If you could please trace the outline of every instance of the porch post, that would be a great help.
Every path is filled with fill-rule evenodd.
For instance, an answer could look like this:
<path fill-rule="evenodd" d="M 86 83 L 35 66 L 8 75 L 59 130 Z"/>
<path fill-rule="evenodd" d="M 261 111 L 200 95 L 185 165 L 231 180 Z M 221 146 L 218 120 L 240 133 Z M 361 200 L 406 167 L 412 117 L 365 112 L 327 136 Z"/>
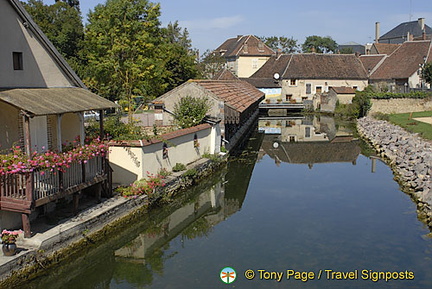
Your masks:
<path fill-rule="evenodd" d="M 103 122 L 104 114 L 103 110 L 99 110 L 99 136 L 100 140 L 103 140 L 104 138 L 104 129 Z"/>
<path fill-rule="evenodd" d="M 30 118 L 28 114 L 26 112 L 22 111 L 21 112 L 23 116 L 23 120 L 24 138 L 24 144 L 25 152 L 29 157 L 31 154 L 31 142 L 30 137 L 31 139 L 30 132 Z"/>
<path fill-rule="evenodd" d="M 59 152 L 62 152 L 62 135 L 61 130 L 62 118 L 62 114 L 59 114 L 57 117 L 57 148 Z"/>
<path fill-rule="evenodd" d="M 78 114 L 80 121 L 80 145 L 84 145 L 85 135 L 85 130 L 84 117 L 83 112 L 79 112 Z"/>
<path fill-rule="evenodd" d="M 26 238 L 30 238 L 31 237 L 31 233 L 30 222 L 29 214 L 25 213 L 23 213 L 21 214 L 23 229 L 24 233 L 24 237 Z"/>

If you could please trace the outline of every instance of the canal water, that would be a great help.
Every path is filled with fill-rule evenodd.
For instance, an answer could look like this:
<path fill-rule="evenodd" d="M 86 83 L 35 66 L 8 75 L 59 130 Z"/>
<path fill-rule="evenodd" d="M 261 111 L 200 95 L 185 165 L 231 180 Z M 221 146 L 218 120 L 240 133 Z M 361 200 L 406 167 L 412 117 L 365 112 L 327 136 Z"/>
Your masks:
<path fill-rule="evenodd" d="M 330 118 L 285 117 L 260 119 L 257 131 L 238 155 L 230 160 L 226 168 L 210 179 L 161 208 L 154 208 L 149 216 L 144 216 L 142 222 L 132 224 L 100 246 L 93 248 L 74 261 L 57 267 L 31 283 L 26 284 L 25 288 L 270 288 L 432 288 L 432 240 L 429 229 L 417 218 L 415 205 L 407 195 L 400 191 L 389 167 L 371 155 L 371 150 L 356 138 L 348 124 L 338 123 Z"/>

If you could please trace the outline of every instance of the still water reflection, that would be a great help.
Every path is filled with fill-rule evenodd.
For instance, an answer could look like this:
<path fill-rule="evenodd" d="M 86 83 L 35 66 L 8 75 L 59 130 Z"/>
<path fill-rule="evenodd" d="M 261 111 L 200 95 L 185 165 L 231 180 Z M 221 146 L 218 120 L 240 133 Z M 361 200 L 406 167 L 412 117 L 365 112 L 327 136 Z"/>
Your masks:
<path fill-rule="evenodd" d="M 56 269 L 25 287 L 36 288 L 432 288 L 432 239 L 427 235 L 430 231 L 417 219 L 415 206 L 407 195 L 401 192 L 393 179 L 391 170 L 381 162 L 373 162 L 360 147 L 361 143 L 353 136 L 348 125 L 337 123 L 332 118 L 299 118 L 263 119 L 259 121 L 259 133 L 253 135 L 246 150 L 230 161 L 226 170 L 163 208 L 155 209 L 139 223 L 133 224 L 98 248 L 94 248 L 77 260 Z M 414 272 L 414 280 L 371 281 L 361 279 L 361 270 L 393 272 Z M 358 270 L 358 280 L 327 280 L 325 272 L 317 281 L 318 272 L 325 269 L 345 272 Z M 228 285 L 221 282 L 218 274 L 226 265 L 236 269 L 237 281 Z M 315 273 L 315 279 L 307 281 L 286 279 L 286 269 Z M 260 280 L 258 269 L 285 273 L 282 281 Z M 247 280 L 243 275 L 250 268 L 258 274 L 253 280 Z"/>

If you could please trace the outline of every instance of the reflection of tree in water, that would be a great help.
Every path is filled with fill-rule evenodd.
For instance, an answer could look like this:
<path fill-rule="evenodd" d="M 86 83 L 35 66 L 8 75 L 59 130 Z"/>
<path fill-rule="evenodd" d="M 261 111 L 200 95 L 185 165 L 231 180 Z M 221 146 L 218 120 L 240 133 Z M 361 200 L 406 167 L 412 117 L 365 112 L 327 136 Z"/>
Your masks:
<path fill-rule="evenodd" d="M 213 227 L 207 219 L 203 216 L 193 222 L 193 223 L 183 230 L 181 234 L 185 237 L 190 240 L 194 239 L 198 237 L 207 237 L 212 230 Z"/>

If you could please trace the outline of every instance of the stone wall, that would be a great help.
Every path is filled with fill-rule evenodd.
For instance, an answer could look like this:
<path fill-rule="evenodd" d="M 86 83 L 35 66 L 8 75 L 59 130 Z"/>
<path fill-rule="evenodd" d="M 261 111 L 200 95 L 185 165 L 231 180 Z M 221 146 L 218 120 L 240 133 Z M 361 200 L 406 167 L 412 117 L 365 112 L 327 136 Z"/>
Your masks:
<path fill-rule="evenodd" d="M 432 99 L 416 99 L 405 98 L 401 99 L 371 99 L 372 105 L 370 113 L 379 112 L 388 114 L 391 113 L 403 113 L 423 111 L 432 110 Z"/>
<path fill-rule="evenodd" d="M 364 138 L 368 140 L 377 151 L 380 157 L 384 158 L 391 166 L 401 184 L 412 196 L 417 202 L 419 217 L 432 229 L 432 145 L 416 135 L 408 132 L 398 126 L 393 125 L 388 122 L 374 119 L 370 117 L 366 117 L 358 120 L 357 127 L 359 134 Z"/>

